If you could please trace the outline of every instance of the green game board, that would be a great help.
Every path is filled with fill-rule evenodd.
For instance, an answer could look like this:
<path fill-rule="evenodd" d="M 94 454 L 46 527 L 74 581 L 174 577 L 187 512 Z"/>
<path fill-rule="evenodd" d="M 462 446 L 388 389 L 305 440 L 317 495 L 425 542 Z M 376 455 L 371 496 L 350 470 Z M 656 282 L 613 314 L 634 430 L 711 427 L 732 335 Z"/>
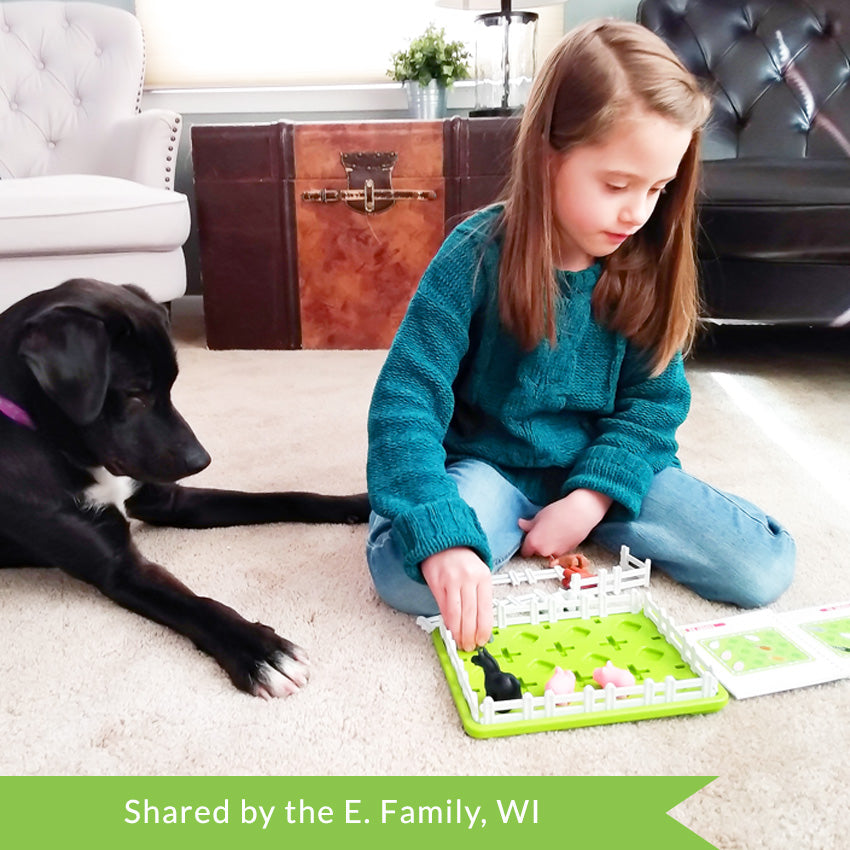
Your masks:
<path fill-rule="evenodd" d="M 481 707 L 485 696 L 482 670 L 470 661 L 473 653 L 457 651 L 463 672 L 455 670 L 439 629 L 434 629 L 431 634 L 465 730 L 473 737 L 492 737 L 684 714 L 713 712 L 721 709 L 728 701 L 728 693 L 719 685 L 707 696 L 699 690 L 698 675 L 683 659 L 680 653 L 660 632 L 653 621 L 642 611 L 638 613 L 618 613 L 586 618 L 574 617 L 536 624 L 522 623 L 494 629 L 492 642 L 486 647 L 503 669 L 519 678 L 524 693 L 536 699 L 526 698 L 526 707 L 505 711 L 497 710 L 492 722 L 477 721 L 464 694 L 460 678 L 465 676 Z M 560 704 L 546 717 L 541 706 L 545 685 L 557 665 L 576 674 L 576 695 L 570 704 Z M 609 660 L 616 666 L 630 670 L 636 678 L 636 688 L 615 691 L 619 696 L 608 695 L 607 705 L 600 705 L 606 694 L 594 684 L 593 670 Z M 683 689 L 674 697 L 657 697 L 658 689 L 677 690 L 676 681 Z M 649 679 L 657 686 L 647 705 L 646 689 L 653 687 Z M 592 699 L 594 706 L 591 711 L 587 701 Z"/>

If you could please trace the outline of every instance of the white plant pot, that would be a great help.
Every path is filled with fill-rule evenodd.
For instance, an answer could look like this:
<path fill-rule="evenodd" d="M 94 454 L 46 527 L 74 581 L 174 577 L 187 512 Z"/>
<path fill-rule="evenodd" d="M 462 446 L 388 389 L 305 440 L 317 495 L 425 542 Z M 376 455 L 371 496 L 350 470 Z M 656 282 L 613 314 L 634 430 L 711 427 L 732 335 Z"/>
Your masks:
<path fill-rule="evenodd" d="M 446 87 L 439 84 L 433 79 L 427 86 L 422 86 L 415 80 L 406 80 L 403 84 L 408 99 L 409 113 L 412 118 L 433 120 L 445 117 L 446 113 Z"/>

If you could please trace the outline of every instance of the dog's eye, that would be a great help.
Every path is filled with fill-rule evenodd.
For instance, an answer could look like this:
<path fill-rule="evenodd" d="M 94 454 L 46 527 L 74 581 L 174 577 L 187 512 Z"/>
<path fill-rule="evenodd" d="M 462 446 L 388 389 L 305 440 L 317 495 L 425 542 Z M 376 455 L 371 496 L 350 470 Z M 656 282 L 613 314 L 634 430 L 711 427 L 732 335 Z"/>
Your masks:
<path fill-rule="evenodd" d="M 139 412 L 149 406 L 149 394 L 141 389 L 137 391 L 128 391 L 125 395 L 125 405 L 128 411 L 135 412 Z"/>

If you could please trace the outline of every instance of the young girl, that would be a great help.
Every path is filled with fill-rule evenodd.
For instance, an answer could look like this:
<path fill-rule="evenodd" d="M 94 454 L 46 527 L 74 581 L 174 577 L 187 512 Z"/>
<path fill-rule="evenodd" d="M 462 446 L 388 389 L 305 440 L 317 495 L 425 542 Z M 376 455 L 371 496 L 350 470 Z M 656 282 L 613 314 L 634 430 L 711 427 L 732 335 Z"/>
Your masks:
<path fill-rule="evenodd" d="M 426 271 L 397 334 L 375 388 L 369 419 L 368 487 L 373 510 L 367 544 L 367 560 L 379 595 L 398 610 L 428 615 L 440 612 L 462 648 L 469 650 L 488 641 L 492 627 L 491 575 L 519 550 L 524 557 L 561 555 L 589 539 L 616 552 L 622 544 L 704 597 L 745 606 L 763 606 L 784 591 L 791 581 L 796 547 L 787 532 L 755 506 L 686 475 L 677 460 L 676 434 L 691 401 L 681 354 L 691 343 L 698 311 L 694 250 L 695 210 L 700 132 L 710 106 L 694 79 L 659 38 L 639 25 L 608 20 L 591 22 L 568 33 L 548 58 L 536 79 L 520 127 L 506 200 L 473 215 L 452 232 Z"/>

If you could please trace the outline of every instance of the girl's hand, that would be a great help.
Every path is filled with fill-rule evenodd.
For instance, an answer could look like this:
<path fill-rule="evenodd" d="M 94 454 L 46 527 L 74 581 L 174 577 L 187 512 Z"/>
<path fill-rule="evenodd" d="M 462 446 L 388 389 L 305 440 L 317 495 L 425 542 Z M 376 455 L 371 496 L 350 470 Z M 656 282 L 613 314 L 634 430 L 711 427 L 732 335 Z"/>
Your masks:
<path fill-rule="evenodd" d="M 445 624 L 463 650 L 470 651 L 487 643 L 492 634 L 492 592 L 491 573 L 485 562 L 472 549 L 465 547 L 454 547 L 435 554 L 425 559 L 421 564 L 422 573 L 436 600 Z"/>
<path fill-rule="evenodd" d="M 585 540 L 592 530 L 603 518 L 612 502 L 610 497 L 592 490 L 579 489 L 543 508 L 531 520 L 519 519 L 518 525 L 526 534 L 521 549 L 522 557 L 541 556 L 558 556 L 573 551 Z"/>

